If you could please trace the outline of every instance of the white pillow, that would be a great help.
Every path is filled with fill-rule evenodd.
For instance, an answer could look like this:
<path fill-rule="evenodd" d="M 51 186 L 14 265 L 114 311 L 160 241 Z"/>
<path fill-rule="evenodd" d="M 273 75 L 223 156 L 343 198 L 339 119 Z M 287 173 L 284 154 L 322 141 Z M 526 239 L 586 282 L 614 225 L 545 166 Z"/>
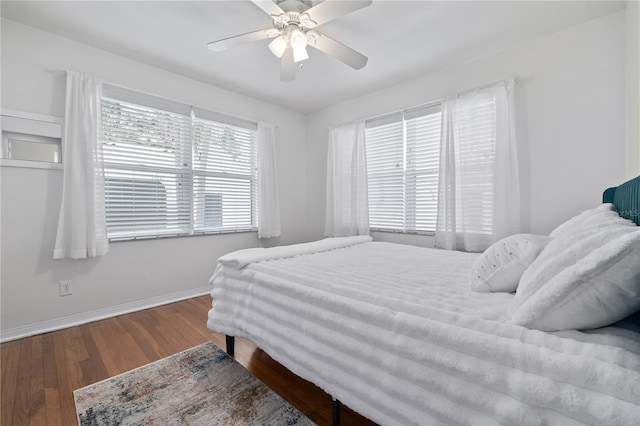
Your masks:
<path fill-rule="evenodd" d="M 585 237 L 586 231 L 566 238 L 562 237 L 552 240 L 523 275 L 510 309 L 512 323 L 546 331 L 595 328 L 609 325 L 622 319 L 640 309 L 640 228 L 625 226 L 610 226 L 596 231 Z"/>
<path fill-rule="evenodd" d="M 615 211 L 601 211 L 586 218 L 581 224 L 576 227 L 577 230 L 587 230 L 595 228 L 593 227 L 619 226 L 636 227 L 635 223 L 628 219 L 623 218 Z"/>
<path fill-rule="evenodd" d="M 588 226 L 576 226 L 551 240 L 531 265 L 522 275 L 516 295 L 510 307 L 510 312 L 513 313 L 524 301 L 555 276 L 585 256 L 591 251 L 603 246 L 610 241 L 639 228 L 632 222 L 622 218 L 615 212 L 603 212 L 585 220 L 590 222 Z"/>
<path fill-rule="evenodd" d="M 522 274 L 536 258 L 540 252 L 550 240 L 550 237 L 530 234 L 517 234 L 505 238 L 495 243 L 484 251 L 472 266 L 470 284 L 471 290 L 479 292 L 515 292 Z"/>
<path fill-rule="evenodd" d="M 613 204 L 608 203 L 597 206 L 599 207 L 586 210 L 579 214 L 571 218 L 554 229 L 548 236 L 557 237 L 564 235 L 569 232 L 571 232 L 583 225 L 585 221 L 595 215 L 608 212 L 617 213 L 613 212 Z"/>
<path fill-rule="evenodd" d="M 546 283 L 565 269 L 576 263 L 579 259 L 587 255 L 590 249 L 602 246 L 611 240 L 628 232 L 621 227 L 613 227 L 614 232 L 608 233 L 602 229 L 591 231 L 575 229 L 558 237 L 552 238 L 536 259 L 523 274 L 515 297 L 510 306 L 511 315 L 531 296 Z"/>

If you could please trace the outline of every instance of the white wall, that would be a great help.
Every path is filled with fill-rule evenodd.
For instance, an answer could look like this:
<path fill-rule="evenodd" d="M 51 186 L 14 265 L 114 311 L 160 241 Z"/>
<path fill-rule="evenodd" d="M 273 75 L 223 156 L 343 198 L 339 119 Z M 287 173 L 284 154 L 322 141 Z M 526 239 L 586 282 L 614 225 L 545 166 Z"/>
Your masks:
<path fill-rule="evenodd" d="M 398 110 L 438 99 L 445 95 L 514 76 L 518 78 L 516 96 L 518 143 L 521 179 L 523 231 L 544 234 L 569 217 L 600 202 L 602 192 L 606 187 L 624 182 L 625 175 L 625 14 L 619 12 L 528 43 L 516 49 L 481 58 L 334 106 L 307 117 L 308 153 L 308 192 L 317 196 L 309 199 L 307 214 L 313 227 L 313 238 L 319 238 L 323 235 L 324 219 L 326 162 L 318 159 L 326 159 L 327 127 L 342 123 Z M 432 242 L 430 237 L 405 236 L 396 234 L 375 234 L 377 239 L 429 246 Z"/>
<path fill-rule="evenodd" d="M 633 64 L 628 59 L 634 41 L 624 25 L 629 26 L 629 13 L 620 12 L 523 45 L 518 49 L 484 57 L 305 116 L 214 87 L 10 21 L 2 20 L 2 107 L 62 117 L 64 106 L 64 67 L 90 73 L 112 83 L 229 114 L 277 124 L 279 173 L 283 234 L 278 243 L 286 244 L 321 238 L 324 230 L 327 127 L 332 125 L 389 112 L 435 100 L 444 95 L 518 75 L 517 93 L 519 150 L 523 199 L 522 204 L 524 231 L 546 233 L 568 217 L 599 202 L 602 188 L 622 182 L 633 164 L 624 159 L 634 149 L 628 129 L 638 125 L 637 104 L 625 99 L 625 85 L 633 84 Z M 109 254 L 99 259 L 77 261 L 52 259 L 63 175 L 60 171 L 1 167 L 0 174 L 1 330 L 6 330 L 138 300 L 202 288 L 212 273 L 216 258 L 228 251 L 258 245 L 255 233 L 114 243 Z M 430 246 L 430 237 L 375 234 L 376 239 Z M 74 296 L 58 298 L 58 280 L 74 279 Z"/>
<path fill-rule="evenodd" d="M 626 82 L 627 104 L 627 124 L 626 129 L 627 151 L 627 162 L 626 167 L 627 177 L 630 179 L 640 175 L 640 2 L 636 1 L 632 1 L 627 4 L 625 16 L 627 21 L 625 26 L 626 34 Z"/>
<path fill-rule="evenodd" d="M 217 257 L 234 250 L 258 245 L 257 233 L 249 233 L 112 243 L 108 254 L 101 258 L 77 261 L 52 259 L 62 188 L 62 171 L 48 170 L 1 167 L 1 328 L 5 330 L 144 299 L 202 288 L 213 273 Z M 305 204 L 305 117 L 300 114 L 186 78 L 7 20 L 2 19 L 2 108 L 59 116 L 64 113 L 65 68 L 93 74 L 108 82 L 225 113 L 278 124 L 277 135 L 282 232 L 279 242 L 285 244 L 308 240 L 306 218 L 299 206 Z M 73 279 L 74 295 L 62 298 L 58 296 L 58 280 Z"/>

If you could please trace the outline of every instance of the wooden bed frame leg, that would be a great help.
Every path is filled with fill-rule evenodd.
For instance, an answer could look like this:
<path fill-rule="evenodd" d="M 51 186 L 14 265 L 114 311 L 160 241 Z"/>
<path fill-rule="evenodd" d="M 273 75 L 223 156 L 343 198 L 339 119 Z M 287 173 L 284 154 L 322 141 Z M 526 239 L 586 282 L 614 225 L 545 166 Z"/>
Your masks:
<path fill-rule="evenodd" d="M 231 356 L 235 355 L 234 354 L 234 349 L 235 337 L 233 336 L 226 335 L 226 352 Z"/>
<path fill-rule="evenodd" d="M 338 399 L 333 399 L 332 408 L 332 426 L 339 426 L 340 424 L 340 419 L 341 403 Z"/>

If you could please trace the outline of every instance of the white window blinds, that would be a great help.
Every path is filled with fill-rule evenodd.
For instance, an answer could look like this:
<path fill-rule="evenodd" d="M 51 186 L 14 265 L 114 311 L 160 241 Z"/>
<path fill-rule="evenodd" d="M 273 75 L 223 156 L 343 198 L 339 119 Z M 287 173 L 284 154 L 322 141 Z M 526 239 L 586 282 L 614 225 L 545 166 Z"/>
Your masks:
<path fill-rule="evenodd" d="M 421 112 L 425 114 L 413 117 L 409 114 L 405 114 L 406 162 L 406 192 L 407 196 L 406 229 L 410 231 L 434 231 L 436 227 L 437 215 L 441 123 L 441 115 L 439 107 Z"/>
<path fill-rule="evenodd" d="M 190 119 L 186 116 L 110 99 L 103 99 L 103 112 L 102 121 L 105 170 L 105 195 L 108 236 L 113 237 L 188 233 L 190 228 L 190 202 L 191 184 L 189 175 L 191 164 L 190 141 Z"/>
<path fill-rule="evenodd" d="M 195 117 L 194 121 L 193 146 L 194 157 L 193 170 L 194 216 L 194 231 L 251 229 L 256 222 L 253 207 L 256 203 L 256 154 L 255 131 L 244 128 L 223 124 Z"/>
<path fill-rule="evenodd" d="M 368 123 L 365 132 L 369 209 L 369 223 L 371 229 L 404 231 L 405 227 L 405 192 L 404 188 L 405 178 L 405 168 L 403 136 L 403 124 L 401 115 L 374 124 Z"/>
<path fill-rule="evenodd" d="M 142 94 L 137 99 L 134 93 L 112 90 L 118 98 L 103 97 L 102 129 L 105 167 L 105 188 L 107 227 L 110 239 L 181 235 L 188 235 L 196 233 L 254 230 L 256 222 L 256 169 L 255 126 L 230 117 L 229 123 L 221 122 L 224 116 L 213 113 L 209 114 L 218 121 L 211 120 L 204 109 L 199 115 L 188 106 L 173 103 Z"/>
<path fill-rule="evenodd" d="M 433 232 L 436 224 L 441 115 L 439 106 L 429 106 L 368 121 L 365 134 L 367 157 L 370 227 L 375 230 L 415 233 Z"/>

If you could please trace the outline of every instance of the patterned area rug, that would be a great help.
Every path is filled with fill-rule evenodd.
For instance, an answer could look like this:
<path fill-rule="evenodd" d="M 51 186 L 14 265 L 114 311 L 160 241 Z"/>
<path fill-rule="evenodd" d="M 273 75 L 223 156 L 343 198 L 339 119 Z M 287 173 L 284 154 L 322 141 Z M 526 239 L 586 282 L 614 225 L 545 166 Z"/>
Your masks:
<path fill-rule="evenodd" d="M 311 425 L 315 424 L 264 384 L 212 342 L 208 342 L 199 346 L 105 380 L 74 391 L 76 409 L 80 425 L 260 425 Z"/>

